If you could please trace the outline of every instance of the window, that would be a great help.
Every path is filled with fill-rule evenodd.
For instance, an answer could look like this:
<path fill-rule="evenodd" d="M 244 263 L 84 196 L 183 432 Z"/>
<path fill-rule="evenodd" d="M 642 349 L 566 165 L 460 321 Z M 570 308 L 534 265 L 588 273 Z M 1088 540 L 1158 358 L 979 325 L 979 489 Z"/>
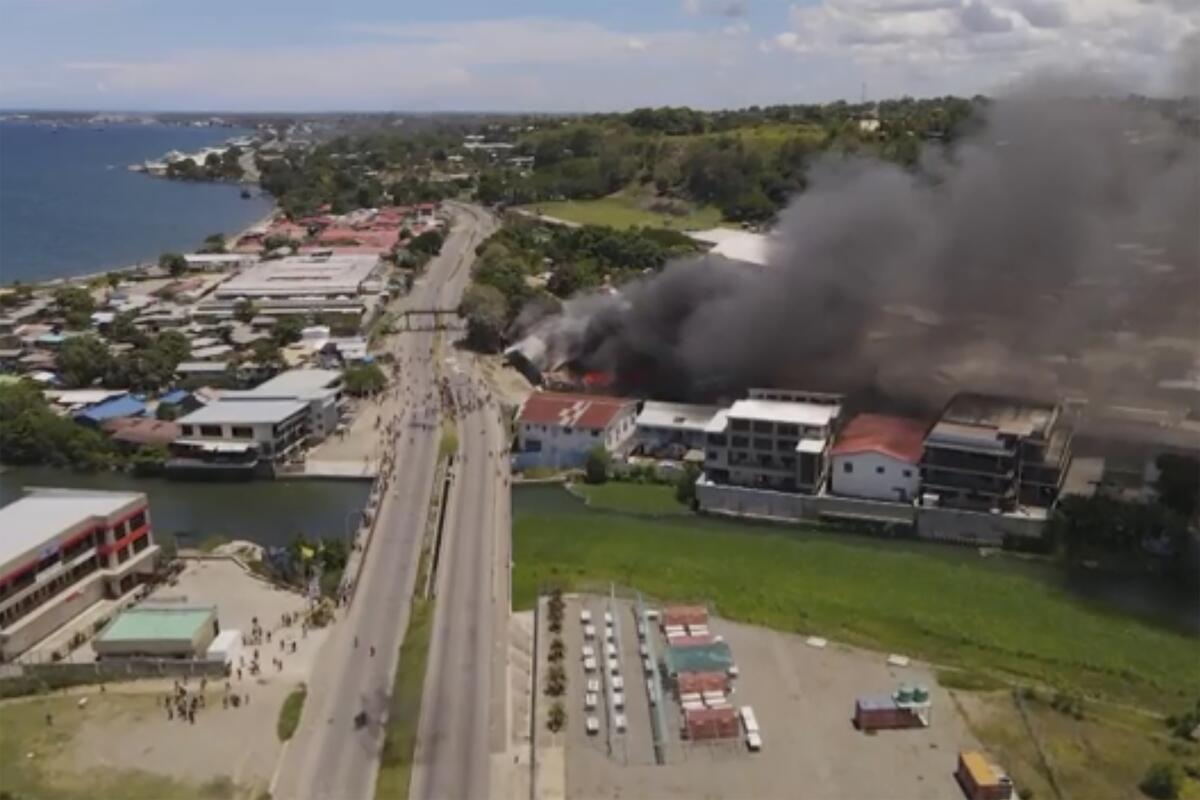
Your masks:
<path fill-rule="evenodd" d="M 910 469 L 905 469 L 902 471 L 903 477 L 907 478 L 911 478 L 912 476 L 912 470 Z"/>
<path fill-rule="evenodd" d="M 569 427 L 564 427 L 563 430 L 564 435 L 571 435 L 573 432 L 573 428 Z"/>
<path fill-rule="evenodd" d="M 599 435 L 599 430 L 595 429 L 594 428 L 591 432 L 591 436 L 596 439 Z"/>
<path fill-rule="evenodd" d="M 786 451 L 788 452 L 793 451 L 797 448 L 798 441 L 794 439 L 781 439 L 777 441 L 777 449 L 781 451 Z"/>
<path fill-rule="evenodd" d="M 875 469 L 876 474 L 884 474 L 885 470 L 886 469 L 882 466 L 877 466 Z"/>
<path fill-rule="evenodd" d="M 778 427 L 778 434 L 782 436 L 788 436 L 795 437 L 799 435 L 798 426 L 793 424 L 785 424 L 781 423 Z"/>
<path fill-rule="evenodd" d="M 766 438 L 754 438 L 754 449 L 768 451 L 773 450 L 772 441 Z"/>
<path fill-rule="evenodd" d="M 195 435 L 195 427 L 191 425 L 181 425 L 181 432 L 183 436 L 191 436 Z"/>
<path fill-rule="evenodd" d="M 757 433 L 772 433 L 774 429 L 773 423 L 762 421 L 755 421 L 753 424 L 753 430 Z"/>
<path fill-rule="evenodd" d="M 143 510 L 137 513 L 129 519 L 129 530 L 136 530 L 141 527 L 146 523 L 146 512 Z"/>
<path fill-rule="evenodd" d="M 733 436 L 731 440 L 732 446 L 736 448 L 747 448 L 749 445 L 749 438 L 745 436 Z"/>
<path fill-rule="evenodd" d="M 220 438 L 222 435 L 222 430 L 220 426 L 214 425 L 200 425 L 200 435 L 206 437 L 213 437 Z"/>
<path fill-rule="evenodd" d="M 722 447 L 726 445 L 726 437 L 722 434 L 709 434 L 707 438 L 710 445 Z"/>
<path fill-rule="evenodd" d="M 234 439 L 253 439 L 254 435 L 252 427 L 246 426 L 233 426 L 231 429 L 231 434 Z"/>
<path fill-rule="evenodd" d="M 737 431 L 749 431 L 750 427 L 750 423 L 745 420 L 732 419 L 730 422 L 731 429 Z"/>
<path fill-rule="evenodd" d="M 540 440 L 536 439 L 526 439 L 525 444 L 525 452 L 540 452 L 542 449 L 542 444 Z"/>
<path fill-rule="evenodd" d="M 849 462 L 845 462 L 843 465 L 843 472 L 848 474 L 853 472 L 853 463 Z"/>

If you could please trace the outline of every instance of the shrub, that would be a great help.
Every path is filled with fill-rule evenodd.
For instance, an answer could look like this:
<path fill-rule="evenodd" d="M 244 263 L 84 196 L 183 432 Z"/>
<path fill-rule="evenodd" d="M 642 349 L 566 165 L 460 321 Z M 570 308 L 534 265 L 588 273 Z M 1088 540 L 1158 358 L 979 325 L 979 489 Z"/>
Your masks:
<path fill-rule="evenodd" d="M 585 479 L 588 483 L 597 484 L 605 483 L 608 479 L 611 456 L 603 446 L 598 445 L 588 452 L 585 464 Z"/>
<path fill-rule="evenodd" d="M 552 732 L 558 732 L 565 726 L 567 715 L 564 707 L 561 701 L 555 701 L 549 710 L 547 724 L 548 729 Z"/>
<path fill-rule="evenodd" d="M 1179 795 L 1185 779 L 1183 772 L 1179 765 L 1165 762 L 1159 762 L 1150 766 L 1139 785 L 1142 792 L 1155 800 L 1175 800 Z"/>
<path fill-rule="evenodd" d="M 565 647 L 561 638 L 554 638 L 550 645 L 548 657 L 551 662 L 561 662 L 565 656 Z"/>
<path fill-rule="evenodd" d="M 547 673 L 545 692 L 548 696 L 557 697 L 561 696 L 565 693 L 566 687 L 566 673 L 561 665 L 555 664 L 550 667 Z"/>

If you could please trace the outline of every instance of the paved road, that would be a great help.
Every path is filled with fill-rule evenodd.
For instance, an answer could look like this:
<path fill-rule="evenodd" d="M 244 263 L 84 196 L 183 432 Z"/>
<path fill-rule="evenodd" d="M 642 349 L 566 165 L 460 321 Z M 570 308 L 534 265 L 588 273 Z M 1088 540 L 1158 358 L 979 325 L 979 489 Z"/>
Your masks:
<path fill-rule="evenodd" d="M 429 397 L 434 397 L 437 366 L 432 356 L 434 333 L 418 332 L 396 337 L 395 354 L 401 365 L 406 410 L 396 445 L 396 473 L 381 507 L 379 521 L 352 604 L 327 641 L 314 668 L 307 701 L 299 729 L 284 753 L 273 797 L 300 800 L 365 800 L 372 798 L 384 732 L 381 716 L 387 707 L 400 645 L 406 630 L 436 462 L 439 436 L 437 413 L 430 411 Z M 481 210 L 457 206 L 458 219 L 440 255 L 434 259 L 402 307 L 411 308 L 456 306 L 469 274 L 474 248 L 486 233 L 490 220 Z M 361 711 L 366 711 L 370 721 L 363 729 L 356 728 L 353 719 Z M 377 654 L 369 656 L 369 647 L 374 646 Z"/>
<path fill-rule="evenodd" d="M 448 373 L 462 414 L 459 420 L 460 454 L 454 470 L 435 591 L 437 597 L 429 663 L 426 676 L 411 797 L 421 800 L 471 800 L 489 797 L 508 797 L 503 782 L 493 782 L 492 763 L 507 763 L 507 756 L 494 760 L 492 754 L 506 751 L 508 739 L 507 656 L 509 601 L 509 472 L 503 451 L 508 439 L 498 410 L 479 377 L 457 366 Z"/>

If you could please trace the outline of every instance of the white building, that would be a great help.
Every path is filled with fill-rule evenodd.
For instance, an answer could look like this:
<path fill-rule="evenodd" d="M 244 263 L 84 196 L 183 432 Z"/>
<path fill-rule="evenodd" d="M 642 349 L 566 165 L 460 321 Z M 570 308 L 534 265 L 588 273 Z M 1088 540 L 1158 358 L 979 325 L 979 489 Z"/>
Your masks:
<path fill-rule="evenodd" d="M 249 390 L 228 390 L 221 393 L 221 401 L 297 401 L 306 404 L 309 410 L 306 435 L 310 444 L 321 441 L 334 431 L 340 422 L 343 381 L 341 371 L 321 369 L 293 369 L 282 373 Z"/>
<path fill-rule="evenodd" d="M 101 600 L 118 598 L 135 589 L 154 570 L 159 550 L 152 537 L 150 515 L 146 496 L 138 493 L 56 489 L 32 489 L 22 498 L 0 509 L 0 661 L 11 660 Z"/>
<path fill-rule="evenodd" d="M 836 495 L 895 502 L 911 502 L 919 495 L 921 476 L 920 467 L 924 439 L 928 425 L 918 420 L 877 414 L 859 414 L 844 426 L 831 450 L 830 491 Z"/>
<path fill-rule="evenodd" d="M 731 407 L 716 414 L 706 427 L 705 473 L 713 482 L 794 492 L 815 492 L 823 485 L 827 470 L 827 453 L 840 408 L 841 397 L 837 395 L 776 390 L 751 389 L 749 399 L 736 401 Z"/>
<path fill-rule="evenodd" d="M 646 401 L 636 419 L 635 442 L 647 455 L 680 459 L 689 450 L 704 450 L 706 439 L 706 427 L 721 408 L 717 406 Z"/>
<path fill-rule="evenodd" d="M 627 398 L 535 391 L 526 399 L 517 417 L 517 452 L 515 457 L 520 468 L 535 466 L 566 467 L 580 466 L 585 460 L 588 452 L 600 444 L 611 452 L 621 451 L 634 433 L 638 402 Z"/>
<path fill-rule="evenodd" d="M 381 264 L 378 255 L 333 255 L 321 253 L 314 253 L 261 262 L 250 267 L 217 287 L 213 293 L 217 300 L 243 298 L 254 300 L 261 298 L 328 298 L 339 297 L 352 298 L 367 288 L 363 286 L 372 281 Z"/>
<path fill-rule="evenodd" d="M 249 267 L 259 262 L 259 258 L 256 254 L 236 253 L 198 253 L 183 255 L 189 268 L 207 271 L 221 271 Z"/>
<path fill-rule="evenodd" d="M 309 404 L 295 399 L 281 400 L 259 399 L 230 399 L 223 397 L 177 420 L 183 434 L 172 446 L 173 451 L 190 449 L 203 452 L 207 445 L 236 445 L 270 460 L 280 461 L 294 450 L 302 446 L 307 437 L 310 414 Z"/>

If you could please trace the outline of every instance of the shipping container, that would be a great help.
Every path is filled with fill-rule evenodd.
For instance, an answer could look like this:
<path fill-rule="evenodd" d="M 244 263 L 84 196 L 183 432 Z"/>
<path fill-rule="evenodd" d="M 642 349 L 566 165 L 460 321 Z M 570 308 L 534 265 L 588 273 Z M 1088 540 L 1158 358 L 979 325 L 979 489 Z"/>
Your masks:
<path fill-rule="evenodd" d="M 590 711 L 595 709 L 598 699 L 597 694 L 590 692 L 586 692 L 584 698 L 584 709 Z"/>
<path fill-rule="evenodd" d="M 855 725 L 861 730 L 872 730 L 923 727 L 925 722 L 911 709 L 900 706 L 891 695 L 873 695 L 859 698 L 856 702 L 854 720 Z"/>
<path fill-rule="evenodd" d="M 663 620 L 665 625 L 677 625 L 706 624 L 708 620 L 708 609 L 703 606 L 672 606 L 664 609 Z"/>
<path fill-rule="evenodd" d="M 586 672 L 592 672 L 596 671 L 597 667 L 597 660 L 593 657 L 585 657 L 583 661 L 583 665 Z"/>
<path fill-rule="evenodd" d="M 586 692 L 597 693 L 600 691 L 600 683 L 599 679 L 592 678 L 587 680 L 586 685 Z"/>
<path fill-rule="evenodd" d="M 740 714 L 745 730 L 749 733 L 755 734 L 759 733 L 759 726 L 752 706 L 743 706 L 740 710 Z"/>
<path fill-rule="evenodd" d="M 586 625 L 592 622 L 592 616 L 590 610 L 585 608 L 580 611 L 580 622 Z"/>
<path fill-rule="evenodd" d="M 594 639 L 596 635 L 596 631 L 594 625 L 588 624 L 584 626 L 584 635 L 585 639 Z"/>
<path fill-rule="evenodd" d="M 684 711 L 684 719 L 683 734 L 685 738 L 695 741 L 716 739 L 735 738 L 739 736 L 739 729 L 737 712 L 731 707 L 716 709 L 688 709 Z"/>
<path fill-rule="evenodd" d="M 1009 800 L 1014 792 L 1011 780 L 989 762 L 984 755 L 976 751 L 964 751 L 959 754 L 956 776 L 964 792 L 970 800 Z"/>
<path fill-rule="evenodd" d="M 625 732 L 627 725 L 626 717 L 622 714 L 617 714 L 614 718 L 614 723 L 615 727 L 618 732 Z"/>
<path fill-rule="evenodd" d="M 586 720 L 586 730 L 589 735 L 595 735 L 599 730 L 599 720 L 594 716 L 589 716 Z"/>
<path fill-rule="evenodd" d="M 761 750 L 762 742 L 760 734 L 753 732 L 749 732 L 746 737 L 746 741 L 748 749 L 754 752 Z"/>

